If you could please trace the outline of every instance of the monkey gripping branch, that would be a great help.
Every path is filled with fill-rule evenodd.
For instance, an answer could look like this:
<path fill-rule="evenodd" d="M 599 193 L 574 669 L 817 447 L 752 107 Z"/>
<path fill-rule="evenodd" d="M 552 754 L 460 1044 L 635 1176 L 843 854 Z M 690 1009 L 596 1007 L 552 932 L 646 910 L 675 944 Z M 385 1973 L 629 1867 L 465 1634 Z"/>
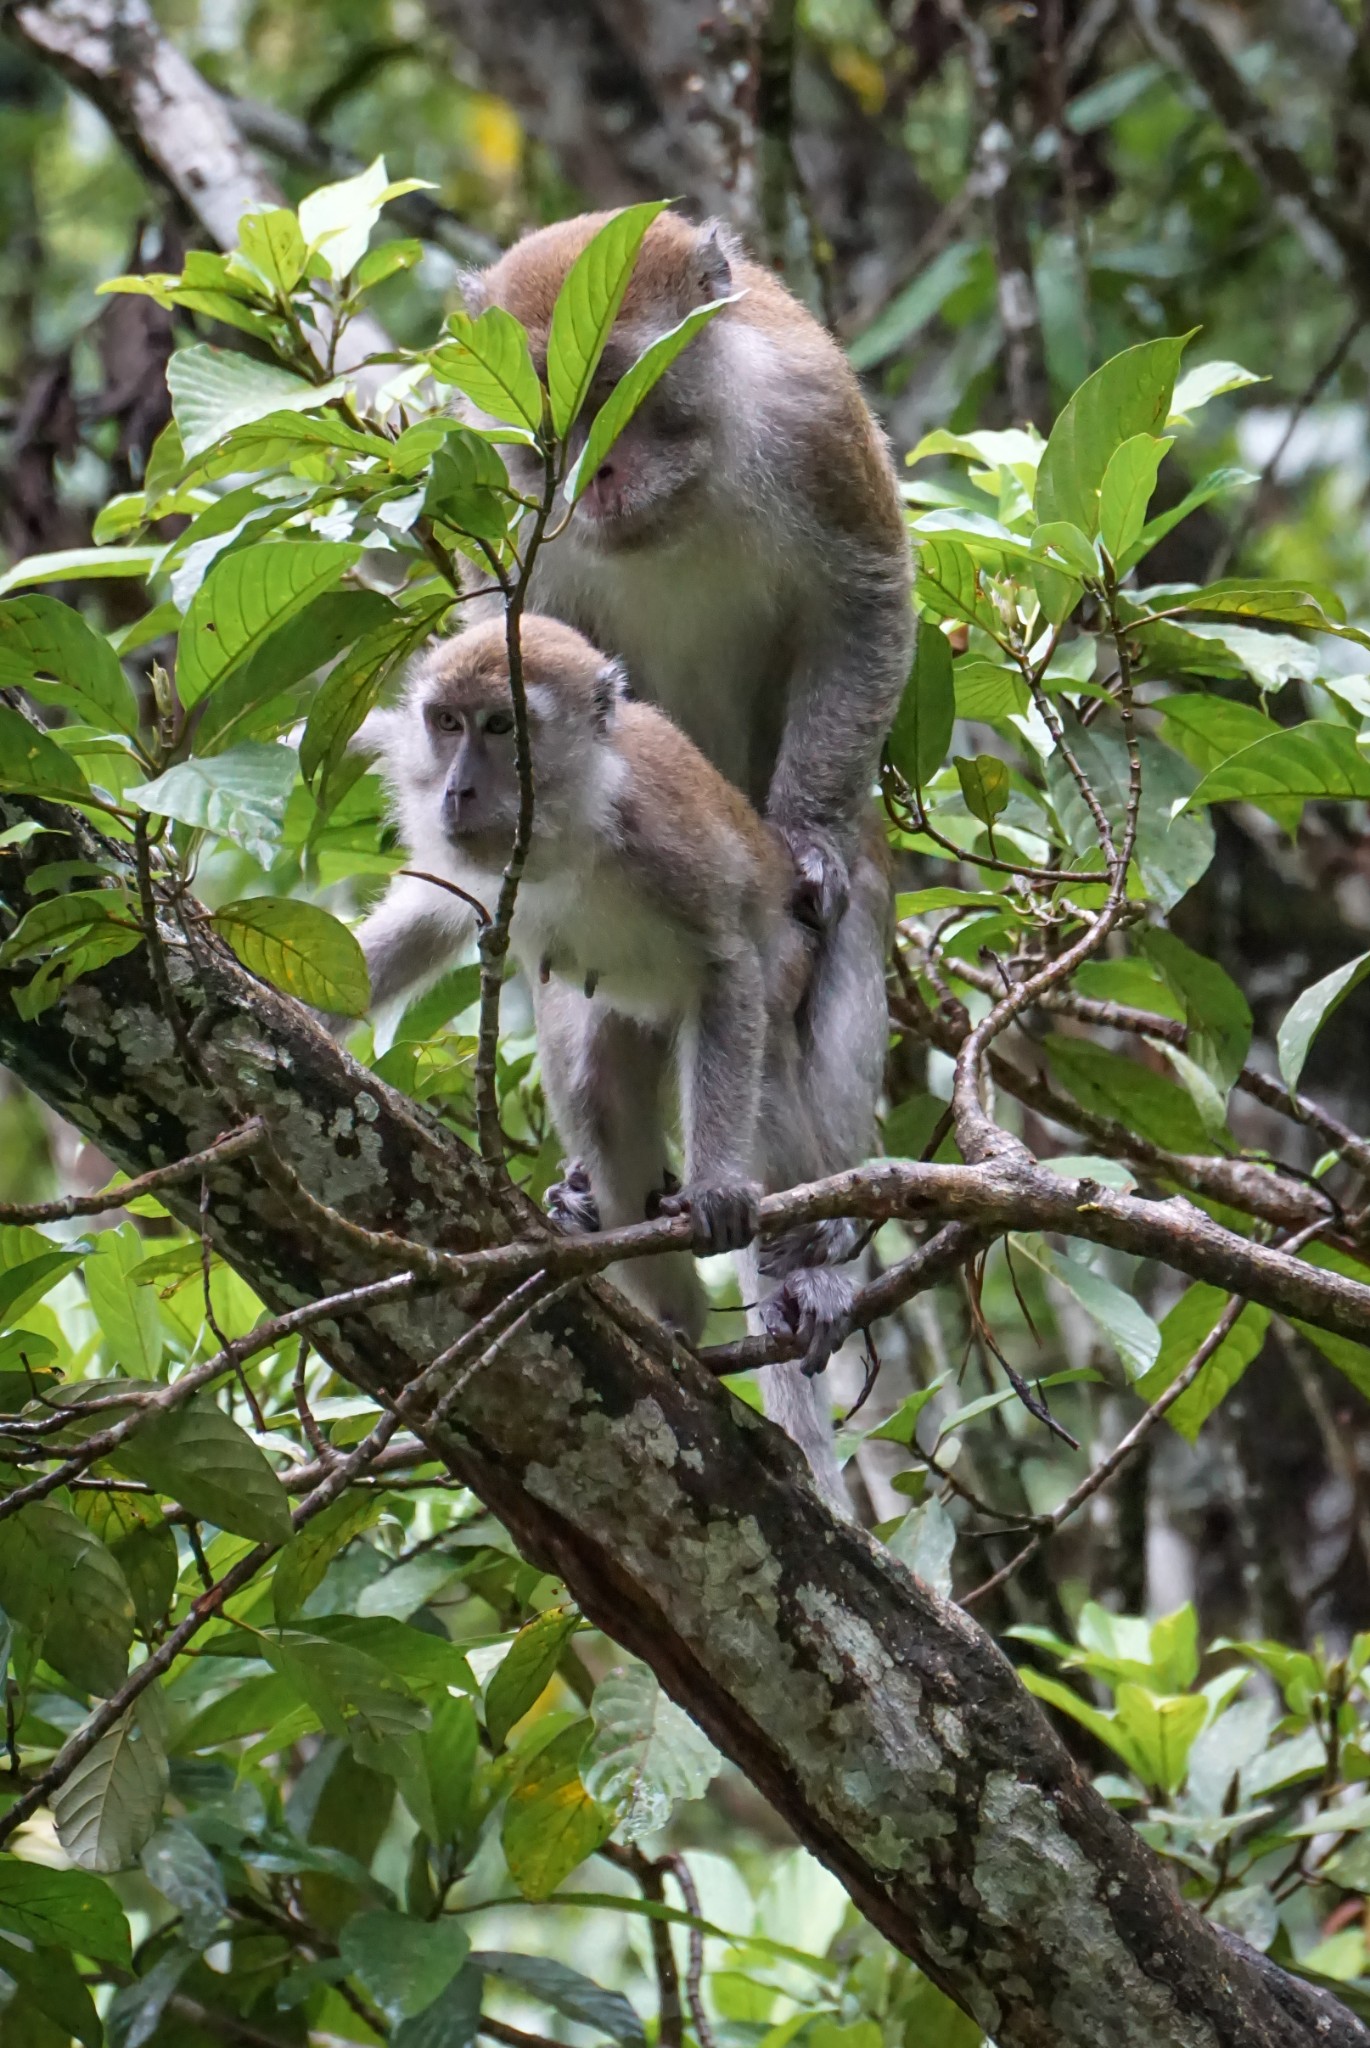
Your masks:
<path fill-rule="evenodd" d="M 129 1970 L 126 1922 L 97 1901 L 99 1874 L 150 1861 L 193 1675 L 220 1655 L 262 1657 L 305 1717 L 399 1777 L 425 1846 L 402 1913 L 381 1910 L 383 1945 L 446 1943 L 433 2000 L 475 1995 L 443 2039 L 498 2032 L 445 1901 L 473 1851 L 452 1788 L 455 1665 L 386 1671 L 397 1638 L 302 1618 L 303 1603 L 398 1472 L 467 1486 L 597 1627 L 638 1657 L 838 1876 L 861 1908 L 999 2047 L 1273 2048 L 1370 2039 L 1329 1989 L 1277 1966 L 1182 1897 L 1168 1866 L 1087 1782 L 1000 1650 L 964 1612 L 816 1494 L 797 1449 L 717 1380 L 786 1350 L 758 1336 L 697 1359 L 595 1275 L 607 1264 L 691 1245 L 689 1215 L 567 1238 L 535 1209 L 550 1146 L 526 1051 L 498 1038 L 498 992 L 536 806 L 517 628 L 537 556 L 614 438 L 719 304 L 686 319 L 618 382 L 572 466 L 570 440 L 655 207 L 617 215 L 569 270 L 542 380 L 509 314 L 461 315 L 363 411 L 333 362 L 367 289 L 418 245 L 366 242 L 391 188 L 381 169 L 302 205 L 247 216 L 233 256 L 194 255 L 184 276 L 122 281 L 252 334 L 278 366 L 191 343 L 171 363 L 174 415 L 141 491 L 101 515 L 99 570 L 154 579 L 149 619 L 112 642 L 40 589 L 90 562 L 22 563 L 0 608 L 0 1054 L 14 1076 L 141 1181 L 106 1195 L 0 1213 L 7 1230 L 0 1601 L 18 1626 L 4 1841 L 49 1813 L 75 1870 L 0 1858 L 0 1920 L 43 1959 L 19 1998 L 69 1996 L 68 2031 L 99 2026 L 73 1953 L 186 2022 L 217 2017 L 189 1915 Z M 1261 1091 L 1239 994 L 1163 924 L 1212 851 L 1206 804 L 1370 796 L 1352 728 L 1334 715 L 1288 732 L 1249 708 L 1223 756 L 1200 688 L 1155 697 L 1153 677 L 1232 675 L 1258 621 L 1334 636 L 1352 633 L 1331 595 L 1275 583 L 1146 590 L 1132 574 L 1173 514 L 1145 518 L 1168 427 L 1232 378 L 1232 365 L 1178 375 L 1180 342 L 1117 357 L 1080 390 L 1052 435 L 936 436 L 920 450 L 973 465 L 928 514 L 910 486 L 924 630 L 886 758 L 885 797 L 896 845 L 956 863 L 954 883 L 901 897 L 895 1021 L 956 1060 L 948 1125 L 925 1150 L 765 1199 L 762 1230 L 849 1217 L 897 1224 L 906 1250 L 853 1303 L 865 1326 L 1013 1234 L 1031 1249 L 1046 1232 L 1157 1261 L 1190 1283 L 1192 1350 L 1153 1393 L 1134 1439 L 1219 1366 L 1250 1316 L 1292 1318 L 1339 1360 L 1370 1339 L 1365 1213 L 1337 1191 L 1366 1169 L 1366 1142 L 1295 1091 L 1307 1044 L 1344 987 L 1316 992 L 1283 1034 L 1274 1105 L 1335 1155 L 1320 1182 L 1245 1155 L 1223 1127 L 1229 1090 Z M 370 992 L 357 940 L 308 894 L 352 874 L 392 872 L 374 786 L 347 745 L 395 672 L 458 601 L 457 554 L 477 562 L 503 594 L 518 757 L 519 828 L 479 956 L 410 1007 L 391 1046 L 358 1066 L 300 1005 L 360 1017 Z M 547 1898 L 624 1815 L 593 1787 L 583 1720 L 520 1764 L 503 1843 L 525 1897 Z M 426 2007 L 391 2002 L 370 1909 L 344 1923 L 288 1921 L 318 1977 L 399 2041 Z M 533 1620 L 479 1730 L 496 1784 L 506 1736 L 564 1658 L 574 1616 Z M 1086 1037 L 1063 1040 L 1046 1078 L 1011 1056 L 1028 1012 L 1053 1013 L 1169 1049 L 1175 1084 Z M 44 1334 L 40 1296 L 81 1262 L 110 1341 L 95 1380 Z M 984 1106 L 989 1085 L 1086 1137 L 1095 1171 L 1051 1172 Z M 277 1910 L 249 1873 L 281 1840 L 244 1827 L 203 1936 Z M 132 1230 L 49 1238 L 37 1226 L 149 1203 L 183 1227 L 154 1258 Z M 1033 775 L 988 752 L 944 766 L 956 713 L 1029 748 Z M 1147 962 L 1157 1007 L 1124 1003 L 1095 975 L 1107 941 Z M 363 1430 L 323 1430 L 313 1408 L 345 1385 L 374 1404 Z M 156 663 L 136 694 L 123 664 L 177 628 L 175 687 Z M 1328 1882 L 1293 1809 L 1287 1886 Z M 79 1725 L 25 1719 L 43 1686 L 84 1710 Z M 1123 1754 L 1144 1784 L 1174 1785 L 1137 1733 Z M 1342 1781 L 1332 1751 L 1316 1825 L 1336 1835 Z M 483 428 L 425 403 L 430 379 L 462 393 Z M 661 1961 L 662 2040 L 681 2024 L 669 1956 Z M 170 545 L 136 537 L 173 510 L 190 522 Z M 1145 1114 L 1130 1118 L 1123 1074 L 1147 1078 Z M 1332 1725 L 1360 1679 L 1342 1666 Z M 265 1456 L 300 1430 L 282 1474 Z M 1231 1686 L 1198 1705 L 1219 1721 Z M 194 1554 L 182 1584 L 174 1528 Z"/>

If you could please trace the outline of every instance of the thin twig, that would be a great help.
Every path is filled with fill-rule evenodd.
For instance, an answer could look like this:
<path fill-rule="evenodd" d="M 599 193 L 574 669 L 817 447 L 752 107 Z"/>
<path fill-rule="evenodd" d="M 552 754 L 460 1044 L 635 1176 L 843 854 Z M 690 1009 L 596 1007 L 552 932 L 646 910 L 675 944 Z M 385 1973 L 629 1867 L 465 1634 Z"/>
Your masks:
<path fill-rule="evenodd" d="M 698 1924 L 691 1924 L 687 1931 L 688 1942 L 685 1993 L 698 2048 L 716 2048 L 715 2039 L 702 1996 L 703 1955 L 703 1936 Z M 670 1851 L 659 1860 L 675 1879 L 693 1923 L 698 1923 L 702 1917 L 699 1895 L 684 1855 Z"/>
<path fill-rule="evenodd" d="M 165 1166 L 155 1168 L 138 1177 L 88 1195 L 70 1195 L 42 1203 L 19 1205 L 0 1203 L 0 1225 L 35 1225 L 106 1213 L 128 1206 L 132 1201 L 158 1193 L 160 1189 L 202 1176 L 209 1168 L 228 1163 L 259 1147 L 267 1129 L 261 1116 L 255 1116 L 200 1151 Z"/>

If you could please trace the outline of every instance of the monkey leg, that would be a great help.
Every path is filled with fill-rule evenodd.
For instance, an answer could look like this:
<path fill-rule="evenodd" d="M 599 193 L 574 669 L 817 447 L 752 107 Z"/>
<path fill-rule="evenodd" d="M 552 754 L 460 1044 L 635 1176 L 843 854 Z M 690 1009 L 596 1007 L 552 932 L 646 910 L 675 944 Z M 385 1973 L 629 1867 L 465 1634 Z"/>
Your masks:
<path fill-rule="evenodd" d="M 535 1008 L 544 1086 L 557 1131 L 582 1170 L 601 1229 L 643 1221 L 657 1206 L 663 1191 L 671 1185 L 663 1104 L 672 1047 L 665 1033 L 609 1010 L 566 983 L 551 981 L 536 989 Z M 689 1253 L 670 1253 L 629 1261 L 608 1269 L 608 1276 L 642 1308 L 693 1342 L 701 1332 L 708 1313 L 707 1296 Z"/>

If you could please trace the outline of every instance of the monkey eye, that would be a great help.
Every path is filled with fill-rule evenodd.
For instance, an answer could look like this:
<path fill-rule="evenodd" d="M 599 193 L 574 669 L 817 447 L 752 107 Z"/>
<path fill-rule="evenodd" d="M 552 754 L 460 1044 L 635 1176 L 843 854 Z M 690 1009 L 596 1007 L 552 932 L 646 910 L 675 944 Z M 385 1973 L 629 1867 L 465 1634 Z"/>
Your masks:
<path fill-rule="evenodd" d="M 495 736 L 507 735 L 514 730 L 514 719 L 511 712 L 496 711 L 489 714 L 486 720 L 485 727 L 487 734 Z"/>
<path fill-rule="evenodd" d="M 433 723 L 438 730 L 447 733 L 453 733 L 460 730 L 462 721 L 460 713 L 450 707 L 440 706 L 435 708 L 432 714 Z"/>

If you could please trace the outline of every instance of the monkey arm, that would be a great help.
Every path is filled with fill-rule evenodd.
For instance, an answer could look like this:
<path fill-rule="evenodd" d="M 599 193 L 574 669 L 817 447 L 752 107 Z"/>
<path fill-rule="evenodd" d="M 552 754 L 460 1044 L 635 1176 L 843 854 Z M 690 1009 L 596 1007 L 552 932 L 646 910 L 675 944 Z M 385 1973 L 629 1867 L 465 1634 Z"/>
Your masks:
<path fill-rule="evenodd" d="M 376 909 L 364 920 L 357 934 L 367 961 L 373 1006 L 379 1006 L 422 980 L 436 976 L 469 942 L 475 930 L 475 912 L 433 883 L 403 876 L 396 879 Z"/>
<path fill-rule="evenodd" d="M 766 1026 L 765 978 L 759 948 L 749 944 L 732 957 L 714 962 L 707 971 L 694 1018 L 680 1036 L 679 1087 L 685 1147 L 685 1186 L 679 1195 L 668 1196 L 662 1203 L 663 1213 L 687 1211 L 697 1224 L 696 1249 L 701 1255 L 740 1248 L 756 1234 L 760 1190 L 755 1163 Z"/>
<path fill-rule="evenodd" d="M 788 712 L 767 800 L 767 814 L 784 834 L 794 855 L 811 921 L 825 927 L 835 921 L 845 903 L 848 877 L 882 747 L 908 674 L 914 637 L 906 561 L 899 551 L 881 569 L 827 584 L 822 612 L 808 620 L 789 696 Z"/>

